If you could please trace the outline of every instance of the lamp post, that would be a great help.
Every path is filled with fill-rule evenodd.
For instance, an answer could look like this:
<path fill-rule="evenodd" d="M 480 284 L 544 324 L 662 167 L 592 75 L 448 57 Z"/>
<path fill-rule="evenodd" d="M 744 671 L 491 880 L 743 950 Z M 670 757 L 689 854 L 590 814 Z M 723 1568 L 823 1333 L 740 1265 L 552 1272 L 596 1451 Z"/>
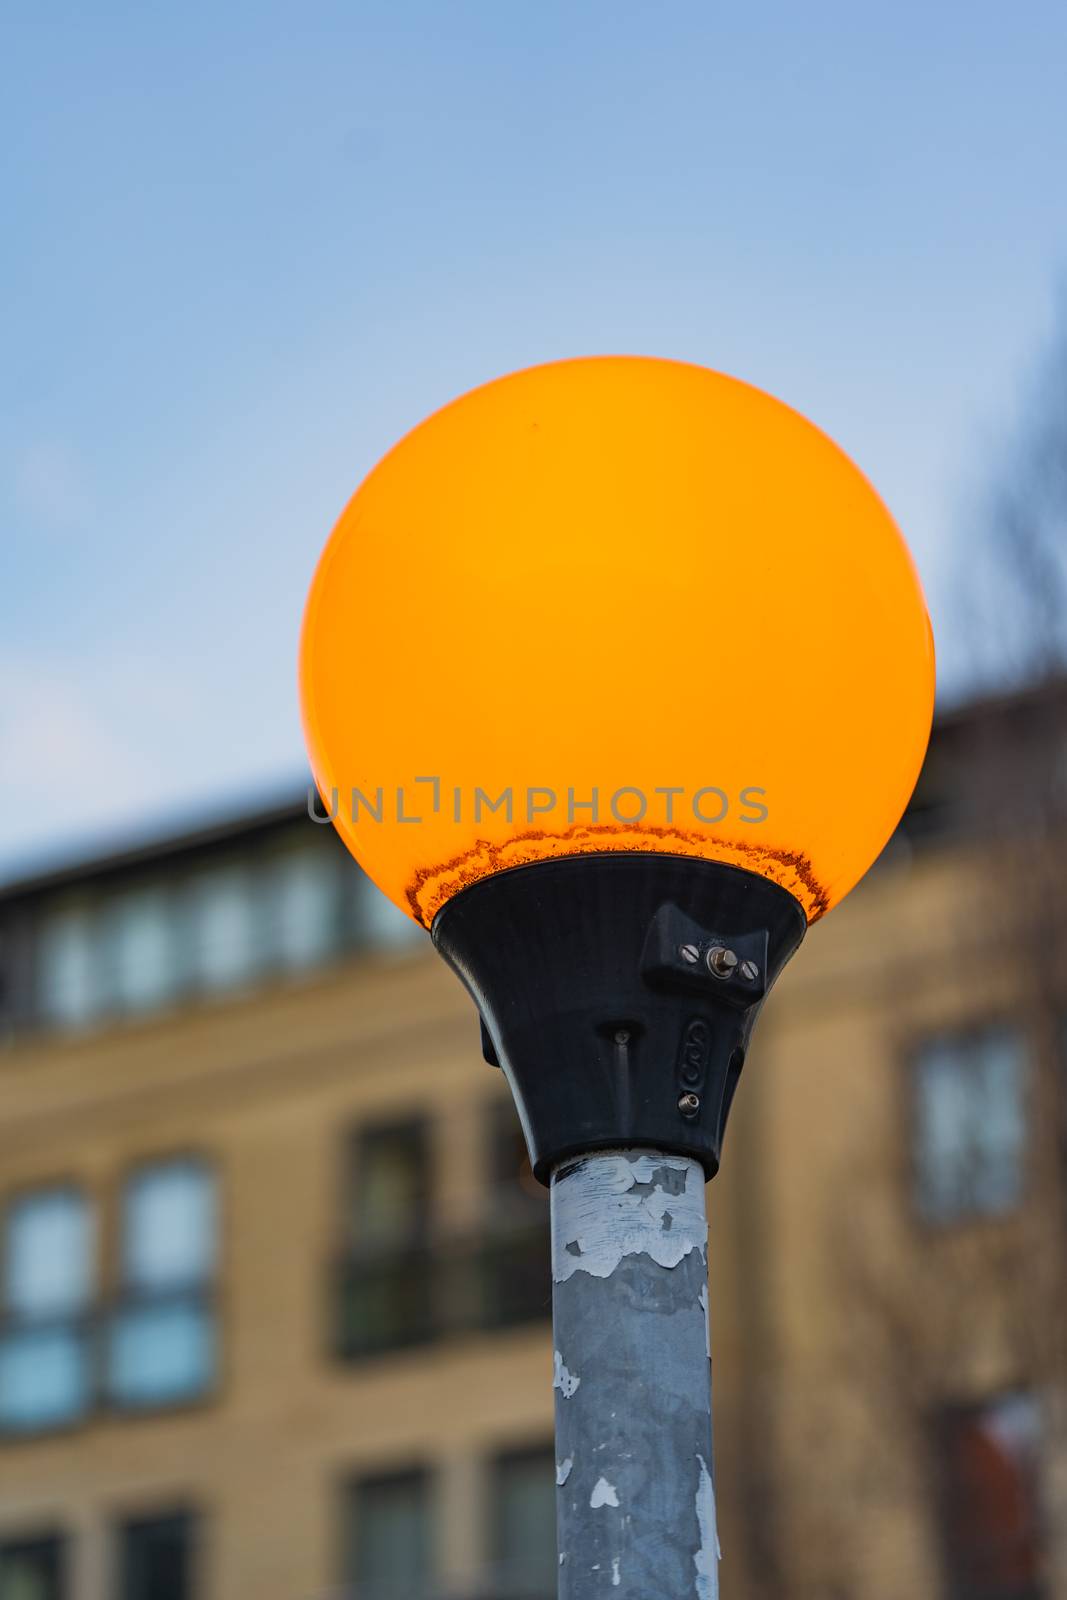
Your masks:
<path fill-rule="evenodd" d="M 346 843 L 378 885 L 423 926 L 478 1006 L 485 1057 L 508 1076 L 538 1179 L 551 1187 L 560 1595 L 566 1600 L 713 1597 L 718 1591 L 712 1455 L 704 1182 L 717 1172 L 727 1116 L 761 1003 L 806 932 L 866 871 L 898 823 L 922 763 L 932 714 L 934 650 L 920 586 L 902 538 L 873 489 L 837 447 L 793 411 L 751 387 L 693 365 L 640 358 L 595 358 L 534 367 L 472 391 L 423 422 L 377 465 L 342 514 L 312 580 L 300 651 L 305 736 L 317 785 Z"/>

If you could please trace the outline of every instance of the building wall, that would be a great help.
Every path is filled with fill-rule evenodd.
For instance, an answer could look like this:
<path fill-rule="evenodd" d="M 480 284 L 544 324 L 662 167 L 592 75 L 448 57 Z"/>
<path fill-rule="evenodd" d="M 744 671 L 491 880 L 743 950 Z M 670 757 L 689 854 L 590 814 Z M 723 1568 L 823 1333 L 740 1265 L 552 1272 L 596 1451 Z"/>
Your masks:
<path fill-rule="evenodd" d="M 497 1451 L 551 1439 L 551 1340 L 547 1319 L 503 1331 L 458 1334 L 405 1351 L 343 1365 L 331 1352 L 330 1282 L 341 1250 L 346 1139 L 352 1127 L 415 1112 L 430 1119 L 434 1161 L 434 1242 L 442 1249 L 477 1232 L 488 1210 L 488 1109 L 506 1087 L 480 1057 L 475 1013 L 454 977 L 426 949 L 389 957 L 363 953 L 322 974 L 72 1036 L 17 1039 L 0 1060 L 0 1168 L 5 1195 L 65 1177 L 81 1183 L 101 1208 L 103 1284 L 115 1275 L 118 1190 L 133 1164 L 172 1153 L 204 1153 L 218 1166 L 223 1212 L 219 1306 L 223 1367 L 217 1393 L 189 1410 L 133 1417 L 100 1414 L 62 1435 L 0 1442 L 0 1539 L 55 1526 L 73 1535 L 72 1600 L 100 1600 L 112 1592 L 116 1520 L 176 1504 L 200 1509 L 205 1533 L 200 1600 L 296 1600 L 339 1592 L 342 1569 L 342 1485 L 353 1475 L 426 1464 L 435 1474 L 440 1577 L 468 1593 L 489 1559 L 489 1463 Z M 725 1591 L 740 1600 L 777 1596 L 875 1599 L 941 1593 L 942 1552 L 925 1420 L 943 1397 L 963 1401 L 1024 1383 L 1055 1390 L 1043 1347 L 1021 1345 L 1001 1312 L 1019 1293 L 985 1295 L 991 1314 L 976 1321 L 969 1295 L 964 1338 L 937 1298 L 988 1273 L 991 1236 L 1039 1263 L 1049 1247 L 1041 1225 L 1058 1172 L 1047 1085 L 1036 1058 L 1028 1102 L 1031 1179 L 1025 1202 L 1011 1218 L 935 1230 L 917 1220 L 913 1198 L 911 1053 L 917 1039 L 992 1016 L 1035 1021 L 1020 963 L 991 954 L 982 866 L 960 846 L 886 864 L 809 938 L 762 1016 L 732 1116 L 722 1172 L 709 1190 L 717 1454 Z M 1067 1593 L 1052 1537 L 1046 1595 Z M 1059 1445 L 1045 1453 L 1046 1492 L 1064 1476 Z"/>
<path fill-rule="evenodd" d="M 1029 985 L 1026 948 L 1006 946 L 998 926 L 998 890 L 989 853 L 958 844 L 877 870 L 826 923 L 815 926 L 762 1018 L 729 1140 L 728 1162 L 744 1154 L 748 1192 L 758 1191 L 759 1255 L 746 1247 L 737 1269 L 759 1275 L 774 1461 L 769 1490 L 777 1564 L 771 1593 L 875 1599 L 944 1593 L 942 1506 L 933 1427 L 942 1409 L 1024 1389 L 1037 1395 L 1043 1410 L 1045 1506 L 1064 1457 L 1051 1412 L 1063 1355 L 1059 1331 L 1065 1324 L 1058 1061 L 1047 1054 L 1046 1007 Z M 924 1219 L 916 1199 L 916 1056 L 924 1040 L 963 1034 L 986 1023 L 1018 1031 L 1025 1052 L 1023 1183 L 1018 1205 L 936 1224 Z M 1067 1594 L 1067 1571 L 1050 1535 L 1042 1595 Z M 960 1594 L 1038 1594 L 1035 1587 L 959 1590 Z"/>
<path fill-rule="evenodd" d="M 224 1210 L 221 1291 L 223 1377 L 218 1397 L 174 1417 L 99 1418 L 64 1436 L 0 1446 L 0 1532 L 60 1524 L 82 1531 L 77 1600 L 99 1595 L 100 1533 L 115 1513 L 170 1502 L 202 1505 L 210 1532 L 207 1595 L 277 1597 L 325 1593 L 339 1581 L 339 1484 L 351 1472 L 419 1460 L 443 1466 L 444 1573 L 465 1576 L 481 1563 L 476 1467 L 491 1448 L 547 1438 L 552 1424 L 548 1325 L 419 1350 L 350 1368 L 329 1359 L 328 1295 L 331 1261 L 340 1247 L 340 1185 L 345 1133 L 355 1122 L 416 1108 L 431 1117 L 440 1173 L 436 1222 L 442 1234 L 465 1231 L 480 1220 L 486 1175 L 483 1130 L 487 1102 L 504 1087 L 478 1054 L 475 1020 L 455 980 L 435 961 L 421 955 L 392 964 L 370 961 L 315 983 L 66 1043 L 45 1042 L 10 1052 L 0 1075 L 0 1159 L 9 1191 L 64 1178 L 77 1179 L 113 1217 L 116 1186 L 132 1162 L 190 1149 L 217 1162 Z"/>

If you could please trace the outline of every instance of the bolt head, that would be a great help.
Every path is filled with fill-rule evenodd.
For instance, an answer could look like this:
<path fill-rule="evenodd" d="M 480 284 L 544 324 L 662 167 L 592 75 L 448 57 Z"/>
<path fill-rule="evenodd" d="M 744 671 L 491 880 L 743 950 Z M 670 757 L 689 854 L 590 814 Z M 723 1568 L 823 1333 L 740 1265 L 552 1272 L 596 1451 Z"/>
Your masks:
<path fill-rule="evenodd" d="M 693 944 L 686 944 L 681 947 L 679 952 L 682 959 L 689 964 L 696 964 L 699 959 L 699 950 L 697 946 Z"/>
<path fill-rule="evenodd" d="M 733 950 L 721 946 L 717 946 L 708 951 L 707 959 L 707 965 L 712 974 L 721 978 L 727 978 L 732 975 L 738 964 L 738 957 Z"/>
<path fill-rule="evenodd" d="M 622 1029 L 616 1031 L 614 1037 L 615 1043 L 621 1046 L 627 1044 L 630 1039 L 630 1034 L 628 1030 Z"/>
<path fill-rule="evenodd" d="M 748 982 L 755 982 L 759 976 L 759 969 L 755 962 L 749 960 L 745 960 L 740 964 L 739 971 L 741 978 Z"/>
<path fill-rule="evenodd" d="M 683 1115 L 692 1116 L 698 1112 L 700 1107 L 700 1100 L 697 1094 L 690 1092 L 685 1092 L 679 1097 L 678 1108 Z"/>

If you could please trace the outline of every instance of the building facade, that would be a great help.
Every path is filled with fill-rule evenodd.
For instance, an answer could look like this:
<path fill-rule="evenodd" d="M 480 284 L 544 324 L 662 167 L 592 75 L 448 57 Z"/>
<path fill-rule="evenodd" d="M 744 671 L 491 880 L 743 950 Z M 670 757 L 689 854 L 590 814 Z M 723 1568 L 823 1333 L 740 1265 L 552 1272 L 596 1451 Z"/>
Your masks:
<path fill-rule="evenodd" d="M 547 1600 L 556 1590 L 547 1197 L 532 1178 L 502 1077 L 481 1059 L 474 1008 L 421 933 L 380 897 L 302 801 L 8 885 L 0 903 L 0 1600 Z M 1046 915 L 1059 868 L 1047 707 L 1038 698 L 977 708 L 941 722 L 914 807 L 879 867 L 805 943 L 760 1022 L 709 1201 L 716 1438 L 724 1591 L 739 1600 L 776 1597 L 1043 1600 L 1067 1594 L 1062 1159 L 1060 942 Z M 1013 805 L 1037 783 L 1049 805 L 1022 831 Z M 974 798 L 1014 771 L 994 816 Z"/>

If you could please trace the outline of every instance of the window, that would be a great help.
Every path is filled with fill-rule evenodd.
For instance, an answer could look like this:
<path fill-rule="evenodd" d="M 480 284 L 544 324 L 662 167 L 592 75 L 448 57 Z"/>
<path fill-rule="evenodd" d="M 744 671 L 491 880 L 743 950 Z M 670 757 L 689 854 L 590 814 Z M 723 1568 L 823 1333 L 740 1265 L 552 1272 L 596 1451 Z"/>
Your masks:
<path fill-rule="evenodd" d="M 104 1008 L 104 999 L 97 969 L 97 950 L 94 923 L 88 906 L 80 903 L 57 907 L 46 914 L 40 926 L 37 945 L 37 1005 L 43 1019 L 58 1026 L 73 1028 L 88 1025 Z"/>
<path fill-rule="evenodd" d="M 11 1540 L 0 1544 L 0 1600 L 64 1600 L 64 1544 L 61 1536 L 50 1534 L 22 1540 Z"/>
<path fill-rule="evenodd" d="M 191 881 L 188 888 L 190 917 L 190 959 L 194 977 L 201 986 L 210 991 L 224 990 L 245 984 L 257 973 L 263 955 L 255 882 L 243 863 L 233 862 L 201 873 Z"/>
<path fill-rule="evenodd" d="M 551 1446 L 503 1454 L 494 1462 L 491 1489 L 491 1548 L 496 1592 L 510 1600 L 554 1600 L 558 1574 L 555 1503 L 555 1457 Z"/>
<path fill-rule="evenodd" d="M 1006 1028 L 990 1028 L 978 1032 L 934 1038 L 922 1047 L 917 1058 L 916 1110 L 916 1181 L 919 1209 L 931 1221 L 947 1223 L 969 1215 L 997 1215 L 1012 1209 L 1021 1199 L 1025 1140 L 1024 1089 L 1024 1054 L 1019 1036 Z"/>
<path fill-rule="evenodd" d="M 32 1319 L 62 1316 L 84 1309 L 90 1296 L 92 1276 L 92 1245 L 90 1216 L 85 1196 L 75 1188 L 63 1186 L 36 1191 L 13 1200 L 8 1209 L 5 1260 L 5 1296 L 8 1313 Z"/>
<path fill-rule="evenodd" d="M 962 776 L 945 757 L 943 752 L 936 748 L 930 751 L 900 825 L 900 831 L 909 841 L 917 843 L 941 839 L 960 831 L 964 820 L 961 791 L 965 786 Z"/>
<path fill-rule="evenodd" d="M 281 966 L 298 971 L 326 961 L 336 952 L 339 937 L 340 877 L 334 853 L 320 844 L 315 847 L 307 845 L 285 850 L 276 857 L 271 866 L 271 889 L 274 918 L 274 948 Z"/>
<path fill-rule="evenodd" d="M 203 1283 L 212 1276 L 215 1265 L 216 1242 L 214 1181 L 208 1167 L 199 1159 L 185 1158 L 145 1167 L 128 1181 L 124 1198 L 123 1255 L 124 1276 L 128 1284 L 141 1290 L 164 1291 Z"/>
<path fill-rule="evenodd" d="M 548 1192 L 534 1176 L 522 1127 L 512 1098 L 508 1096 L 492 1100 L 488 1113 L 490 1178 L 493 1194 L 493 1212 L 498 1215 L 502 1208 L 509 1215 L 525 1223 L 536 1221 L 547 1228 Z"/>
<path fill-rule="evenodd" d="M 1041 1600 L 1044 1590 L 1040 1579 L 1041 1547 L 1037 1501 L 1038 1412 L 1033 1398 L 1023 1393 L 997 1397 L 984 1405 L 946 1410 L 938 1420 L 937 1441 L 942 1474 L 942 1524 L 948 1600 Z"/>
<path fill-rule="evenodd" d="M 111 1324 L 107 1368 L 108 1392 L 114 1401 L 127 1407 L 147 1407 L 193 1400 L 210 1388 L 215 1376 L 215 1321 L 210 1291 L 216 1265 L 217 1243 L 216 1193 L 213 1174 L 203 1161 L 182 1158 L 144 1168 L 128 1181 L 124 1194 L 122 1247 L 123 1301 Z"/>
<path fill-rule="evenodd" d="M 423 944 L 426 936 L 421 928 L 378 889 L 368 878 L 360 884 L 360 923 L 362 936 L 368 945 L 374 949 L 399 951 Z"/>
<path fill-rule="evenodd" d="M 438 1331 L 433 1265 L 425 1249 L 429 1226 L 429 1144 L 427 1124 L 417 1120 L 360 1130 L 351 1144 L 348 1183 L 347 1251 L 341 1264 L 337 1331 L 339 1352 L 346 1357 L 364 1356 L 425 1341 Z"/>
<path fill-rule="evenodd" d="M 192 1600 L 196 1591 L 197 1519 L 186 1510 L 129 1521 L 121 1526 L 119 1534 L 119 1594 L 122 1600 Z"/>
<path fill-rule="evenodd" d="M 91 1399 L 90 1359 L 85 1314 L 92 1289 L 93 1243 L 90 1213 L 84 1196 L 73 1187 L 57 1187 L 26 1194 L 8 1205 L 4 1234 L 4 1320 L 0 1343 L 0 1427 L 6 1431 L 36 1431 L 69 1424 L 85 1414 Z"/>
<path fill-rule="evenodd" d="M 349 1489 L 346 1508 L 348 1556 L 346 1578 L 362 1600 L 418 1600 L 427 1592 L 432 1572 L 432 1535 L 429 1474 L 418 1470 L 358 1481 Z"/>
<path fill-rule="evenodd" d="M 180 978 L 175 925 L 167 892 L 162 886 L 149 885 L 116 896 L 107 907 L 104 919 L 111 967 L 110 986 L 115 1004 L 120 1010 L 137 1011 L 146 1010 L 163 1004 L 176 989 Z"/>
<path fill-rule="evenodd" d="M 490 1222 L 480 1248 L 479 1288 L 482 1326 L 503 1327 L 551 1316 L 551 1283 L 550 1234 L 546 1191 L 534 1177 L 517 1112 L 510 1098 L 492 1101 L 488 1116 L 490 1200 L 487 1211 Z"/>
<path fill-rule="evenodd" d="M 428 1228 L 429 1190 L 429 1142 L 427 1125 L 420 1118 L 362 1130 L 356 1135 L 354 1171 L 352 1175 L 354 1237 L 361 1248 L 400 1249 L 423 1242 Z"/>

